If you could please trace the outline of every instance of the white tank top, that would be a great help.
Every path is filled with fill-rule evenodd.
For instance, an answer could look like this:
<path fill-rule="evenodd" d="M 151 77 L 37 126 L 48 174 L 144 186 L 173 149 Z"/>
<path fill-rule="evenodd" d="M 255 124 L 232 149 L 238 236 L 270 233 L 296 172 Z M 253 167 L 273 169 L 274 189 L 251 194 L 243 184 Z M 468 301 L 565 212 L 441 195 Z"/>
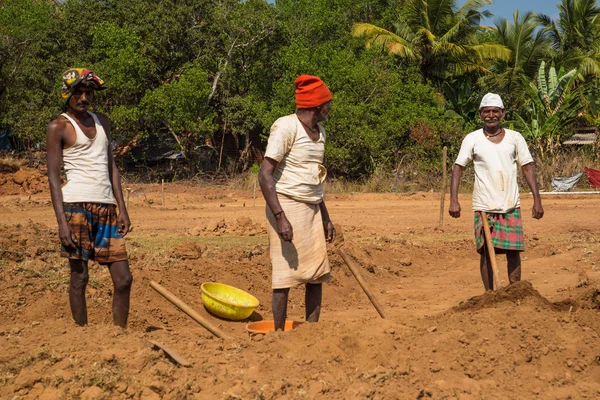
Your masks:
<path fill-rule="evenodd" d="M 62 150 L 64 168 L 68 182 L 62 189 L 64 203 L 88 202 L 110 204 L 116 204 L 109 175 L 108 162 L 108 140 L 104 130 L 96 115 L 92 112 L 88 112 L 94 119 L 96 132 L 96 136 L 91 139 L 86 136 L 76 122 L 65 113 L 61 114 L 70 121 L 76 132 L 76 142 L 70 147 Z"/>

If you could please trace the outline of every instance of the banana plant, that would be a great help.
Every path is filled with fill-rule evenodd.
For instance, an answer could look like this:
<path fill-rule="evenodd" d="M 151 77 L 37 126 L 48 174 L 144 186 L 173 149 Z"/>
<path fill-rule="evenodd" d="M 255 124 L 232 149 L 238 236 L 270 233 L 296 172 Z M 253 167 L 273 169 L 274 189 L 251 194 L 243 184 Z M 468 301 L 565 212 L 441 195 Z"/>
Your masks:
<path fill-rule="evenodd" d="M 568 127 L 572 125 L 578 117 L 582 115 L 584 105 L 577 92 L 572 89 L 577 78 L 578 72 L 575 68 L 564 74 L 563 67 L 557 72 L 554 66 L 550 67 L 546 75 L 546 62 L 542 62 L 538 70 L 537 85 L 532 82 L 524 82 L 529 96 L 527 110 L 524 115 L 516 113 L 516 117 L 524 136 L 534 147 L 544 160 L 548 155 L 553 155 L 561 143 L 561 137 Z"/>

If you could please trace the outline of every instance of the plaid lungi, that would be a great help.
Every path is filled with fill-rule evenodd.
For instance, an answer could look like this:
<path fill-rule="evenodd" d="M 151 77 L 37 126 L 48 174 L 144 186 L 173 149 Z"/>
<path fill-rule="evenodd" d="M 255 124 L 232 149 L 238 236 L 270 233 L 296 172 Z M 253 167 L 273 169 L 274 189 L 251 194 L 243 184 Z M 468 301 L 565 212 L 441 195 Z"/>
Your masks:
<path fill-rule="evenodd" d="M 507 213 L 487 213 L 492 239 L 492 243 L 496 253 L 500 254 L 508 250 L 524 251 L 524 238 L 520 208 L 517 208 Z M 479 212 L 475 212 L 474 225 L 474 229 L 477 252 L 482 253 L 485 242 L 485 238 L 483 230 L 483 221 Z"/>

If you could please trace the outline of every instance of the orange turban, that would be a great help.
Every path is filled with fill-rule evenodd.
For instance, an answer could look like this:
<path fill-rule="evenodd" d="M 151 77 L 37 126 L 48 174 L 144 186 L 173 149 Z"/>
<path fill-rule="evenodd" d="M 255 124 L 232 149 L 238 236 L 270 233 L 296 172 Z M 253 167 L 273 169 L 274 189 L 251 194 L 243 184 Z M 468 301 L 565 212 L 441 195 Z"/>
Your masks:
<path fill-rule="evenodd" d="M 317 107 L 333 99 L 331 93 L 324 82 L 318 76 L 305 75 L 301 75 L 295 80 L 296 94 L 296 104 L 297 108 L 310 108 Z"/>

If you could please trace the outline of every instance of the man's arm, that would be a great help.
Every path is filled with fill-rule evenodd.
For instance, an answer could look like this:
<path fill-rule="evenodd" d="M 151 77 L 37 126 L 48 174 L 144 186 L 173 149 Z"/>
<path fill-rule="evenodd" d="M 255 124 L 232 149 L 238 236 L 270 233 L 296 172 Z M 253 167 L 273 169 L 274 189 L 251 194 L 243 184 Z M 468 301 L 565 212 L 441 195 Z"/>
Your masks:
<path fill-rule="evenodd" d="M 537 182 L 535 177 L 534 166 L 533 162 L 527 164 L 522 166 L 522 172 L 525 177 L 534 199 L 534 203 L 532 211 L 532 217 L 536 219 L 540 219 L 544 216 L 544 211 L 542 205 L 541 198 L 538 187 Z"/>
<path fill-rule="evenodd" d="M 327 208 L 325 204 L 325 199 L 319 205 L 322 216 L 323 223 L 325 232 L 325 237 L 328 242 L 333 242 L 336 237 L 336 231 L 332 222 L 329 215 Z"/>
<path fill-rule="evenodd" d="M 97 114 L 98 117 L 105 131 L 107 137 L 108 145 L 107 154 L 108 152 L 108 161 L 109 175 L 112 187 L 113 193 L 115 197 L 119 211 L 118 219 L 117 222 L 119 231 L 124 238 L 130 230 L 131 225 L 127 209 L 126 208 L 123 196 L 120 175 L 118 169 L 114 160 L 114 156 L 112 150 L 112 138 L 110 128 L 110 123 L 107 117 L 101 114 Z"/>
<path fill-rule="evenodd" d="M 46 141 L 47 155 L 47 171 L 52 203 L 57 221 L 59 230 L 59 237 L 62 245 L 66 247 L 74 248 L 77 241 L 67 221 L 64 210 L 60 176 L 62 160 L 63 137 L 65 126 L 65 122 L 58 119 L 53 121 L 48 125 Z"/>
<path fill-rule="evenodd" d="M 284 241 L 292 241 L 293 237 L 293 228 L 284 213 L 278 199 L 273 178 L 273 174 L 278 164 L 278 162 L 272 159 L 265 157 L 262 163 L 258 178 L 262 193 L 271 211 L 276 215 L 277 229 L 280 236 Z"/>
<path fill-rule="evenodd" d="M 451 184 L 450 191 L 450 199 L 449 214 L 454 218 L 460 218 L 461 208 L 458 199 L 458 192 L 460 180 L 462 175 L 463 167 L 455 163 L 452 172 Z"/>

